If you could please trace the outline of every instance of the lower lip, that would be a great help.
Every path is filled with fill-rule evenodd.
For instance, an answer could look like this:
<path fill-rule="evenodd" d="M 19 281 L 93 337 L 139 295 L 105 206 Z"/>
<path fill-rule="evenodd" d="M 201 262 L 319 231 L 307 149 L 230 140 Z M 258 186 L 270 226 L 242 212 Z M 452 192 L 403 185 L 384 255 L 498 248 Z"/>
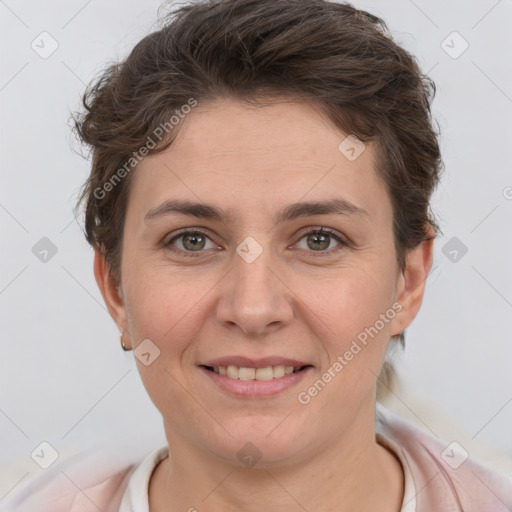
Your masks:
<path fill-rule="evenodd" d="M 282 377 L 270 380 L 245 380 L 233 379 L 224 375 L 218 374 L 203 367 L 198 368 L 218 386 L 223 390 L 238 396 L 247 398 L 252 397 L 261 397 L 274 395 L 299 383 L 313 368 L 309 366 L 302 370 L 295 373 L 285 375 Z"/>

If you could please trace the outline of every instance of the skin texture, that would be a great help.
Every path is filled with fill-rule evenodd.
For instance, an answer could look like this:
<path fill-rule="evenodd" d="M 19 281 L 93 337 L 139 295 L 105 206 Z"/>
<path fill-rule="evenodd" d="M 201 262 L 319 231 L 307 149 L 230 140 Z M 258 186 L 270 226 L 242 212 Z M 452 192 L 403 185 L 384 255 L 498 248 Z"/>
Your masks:
<path fill-rule="evenodd" d="M 106 303 L 126 345 L 135 349 L 142 340 L 150 339 L 162 353 L 149 367 L 136 360 L 145 388 L 162 415 L 171 454 L 154 471 L 149 490 L 151 512 L 197 509 L 201 511 L 295 511 L 399 511 L 403 495 L 403 472 L 398 460 L 374 440 L 376 385 L 390 336 L 405 330 L 419 310 L 432 260 L 432 241 L 426 241 L 407 254 L 405 271 L 400 271 L 393 242 L 392 206 L 384 183 L 374 170 L 374 149 L 370 143 L 356 160 L 350 161 L 337 148 L 346 136 L 307 103 L 283 100 L 257 109 L 233 99 L 221 99 L 197 107 L 185 119 L 176 140 L 165 152 L 145 158 L 133 173 L 123 240 L 120 287 L 114 287 L 102 254 L 96 251 L 95 274 Z M 232 354 L 250 357 L 281 356 L 308 362 L 314 367 L 297 385 L 267 398 L 239 398 L 220 390 L 197 366 L 201 362 Z M 402 310 L 305 406 L 296 397 L 319 379 L 365 328 L 371 326 L 397 302 Z M 286 205 L 303 201 L 320 201 L 339 197 L 366 211 L 368 215 L 320 214 L 274 224 L 274 216 Z M 230 222 L 171 214 L 144 220 L 147 213 L 168 199 L 182 199 L 213 204 L 234 214 Z M 201 251 L 194 251 L 179 237 L 168 248 L 177 230 L 191 227 L 206 232 Z M 235 252 L 238 245 L 250 235 L 264 250 L 254 262 L 248 263 Z M 346 247 L 331 237 L 319 248 L 315 236 L 306 234 L 313 227 L 330 227 L 350 241 Z M 250 441 L 262 455 L 256 465 L 247 468 L 237 457 L 237 452 Z"/>

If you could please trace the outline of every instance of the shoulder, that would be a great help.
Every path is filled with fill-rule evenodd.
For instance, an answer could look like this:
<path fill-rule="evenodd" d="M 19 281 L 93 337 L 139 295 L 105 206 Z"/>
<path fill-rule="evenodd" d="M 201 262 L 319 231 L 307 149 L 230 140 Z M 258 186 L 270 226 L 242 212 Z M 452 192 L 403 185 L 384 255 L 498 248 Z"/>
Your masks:
<path fill-rule="evenodd" d="M 96 453 L 88 453 L 79 458 L 75 457 L 58 462 L 12 493 L 2 503 L 1 512 L 84 512 L 95 511 L 112 512 L 117 511 L 130 480 L 137 467 L 137 463 L 128 463 Z"/>
<path fill-rule="evenodd" d="M 512 508 L 512 479 L 475 461 L 458 441 L 446 442 L 424 432 L 417 427 L 380 406 L 378 412 L 377 432 L 392 440 L 400 449 L 410 468 L 416 490 L 417 512 L 436 510 L 474 512 L 510 512 Z"/>

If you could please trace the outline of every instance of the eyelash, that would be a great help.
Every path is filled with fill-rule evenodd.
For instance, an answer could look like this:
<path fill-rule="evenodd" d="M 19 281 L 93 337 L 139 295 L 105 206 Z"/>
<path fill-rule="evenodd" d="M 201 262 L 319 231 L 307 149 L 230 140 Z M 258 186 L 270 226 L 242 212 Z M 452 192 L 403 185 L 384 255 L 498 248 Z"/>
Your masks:
<path fill-rule="evenodd" d="M 310 257 L 322 257 L 326 255 L 330 255 L 350 246 L 349 242 L 340 234 L 332 228 L 320 227 L 314 227 L 308 231 L 301 233 L 301 235 L 297 242 L 310 235 L 317 234 L 327 235 L 335 239 L 340 244 L 334 248 L 323 251 L 305 251 L 311 253 Z M 185 235 L 201 235 L 211 240 L 207 233 L 199 229 L 184 228 L 184 229 L 177 232 L 168 242 L 164 243 L 164 246 L 171 250 L 171 251 L 187 257 L 200 257 L 204 251 L 187 251 L 175 248 L 172 244 L 177 240 Z"/>

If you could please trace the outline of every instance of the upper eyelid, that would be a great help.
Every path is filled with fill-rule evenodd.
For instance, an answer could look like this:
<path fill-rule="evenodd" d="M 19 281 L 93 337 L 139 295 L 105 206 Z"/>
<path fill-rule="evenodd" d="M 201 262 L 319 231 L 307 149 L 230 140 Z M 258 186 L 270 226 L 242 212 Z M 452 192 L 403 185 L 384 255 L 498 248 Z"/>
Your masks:
<path fill-rule="evenodd" d="M 164 244 L 167 245 L 185 235 L 193 233 L 196 233 L 204 235 L 212 241 L 214 241 L 211 236 L 209 231 L 204 228 L 183 228 L 177 232 L 172 235 L 167 241 L 164 240 Z"/>

